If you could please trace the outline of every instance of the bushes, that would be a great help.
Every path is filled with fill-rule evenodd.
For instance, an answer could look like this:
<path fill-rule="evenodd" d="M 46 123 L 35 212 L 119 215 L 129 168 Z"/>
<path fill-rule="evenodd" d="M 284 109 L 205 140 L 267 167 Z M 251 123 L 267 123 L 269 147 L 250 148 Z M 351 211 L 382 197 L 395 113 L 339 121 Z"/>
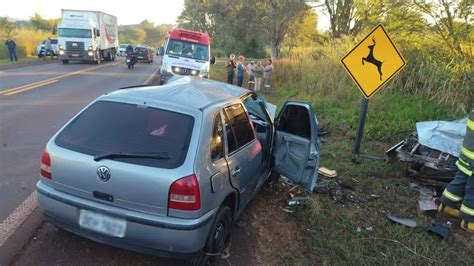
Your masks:
<path fill-rule="evenodd" d="M 461 59 L 447 53 L 437 47 L 425 47 L 422 49 L 411 49 L 409 48 L 404 51 L 408 62 L 406 69 L 399 74 L 389 86 L 390 89 L 400 91 L 412 95 L 422 95 L 441 104 L 449 106 L 461 112 L 467 112 L 474 103 L 474 65 L 467 59 Z"/>
<path fill-rule="evenodd" d="M 0 44 L 0 59 L 9 59 L 9 57 L 8 48 L 3 44 L 4 43 Z M 25 47 L 21 46 L 17 46 L 17 56 L 18 58 L 22 58 L 26 57 L 26 51 Z"/>
<path fill-rule="evenodd" d="M 429 42 L 415 45 L 408 42 L 400 41 L 399 47 L 407 62 L 406 68 L 400 73 L 386 86 L 385 91 L 397 92 L 407 95 L 416 95 L 421 96 L 457 111 L 466 113 L 474 103 L 474 66 L 472 62 L 473 58 L 462 59 L 452 54 L 439 44 Z M 281 60 L 283 74 L 275 76 L 284 78 L 282 82 L 288 78 L 291 84 L 302 79 L 312 83 L 304 83 L 300 85 L 310 91 L 309 85 L 320 93 L 331 95 L 334 99 L 345 100 L 349 97 L 353 97 L 358 93 L 355 89 L 346 90 L 355 86 L 341 66 L 340 59 L 358 42 L 347 37 L 328 42 L 320 46 L 300 48 L 295 48 L 288 59 Z"/>
<path fill-rule="evenodd" d="M 28 56 L 36 56 L 36 48 L 38 44 L 39 43 L 45 39 L 49 37 L 53 37 L 51 33 L 43 31 L 31 29 L 21 28 L 16 31 L 16 33 L 14 39 L 18 46 L 22 46 L 25 47 L 27 57 Z"/>
<path fill-rule="evenodd" d="M 473 65 L 465 60 L 453 59 L 440 51 L 434 52 L 428 45 L 423 48 L 406 46 L 402 43 L 399 48 L 407 61 L 407 67 L 370 100 L 369 111 L 365 134 L 372 138 L 393 140 L 400 131 L 413 130 L 416 121 L 456 118 L 466 114 L 473 102 L 474 85 L 472 80 L 474 76 Z M 356 86 L 342 66 L 340 59 L 359 41 L 347 38 L 343 38 L 332 41 L 328 41 L 324 45 L 300 48 L 295 48 L 288 57 L 275 62 L 273 86 L 279 97 L 273 98 L 280 107 L 285 99 L 304 99 L 310 101 L 321 119 L 329 121 L 334 125 L 345 123 L 355 127 L 358 119 L 361 95 Z"/>
<path fill-rule="evenodd" d="M 30 56 L 36 56 L 36 50 L 38 43 L 49 37 L 53 37 L 49 32 L 41 31 L 33 29 L 23 28 L 19 28 L 14 31 L 14 35 L 13 39 L 17 45 L 17 54 L 19 58 L 22 58 Z M 5 59 L 9 58 L 7 47 L 4 44 L 3 39 L 0 45 L 0 59 Z"/>

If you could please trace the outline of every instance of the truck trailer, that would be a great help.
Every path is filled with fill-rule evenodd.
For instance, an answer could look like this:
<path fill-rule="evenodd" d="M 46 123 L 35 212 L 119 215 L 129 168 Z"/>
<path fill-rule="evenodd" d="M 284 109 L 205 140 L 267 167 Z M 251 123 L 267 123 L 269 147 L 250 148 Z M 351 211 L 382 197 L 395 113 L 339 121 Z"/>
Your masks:
<path fill-rule="evenodd" d="M 117 50 L 119 45 L 117 19 L 115 16 L 98 11 L 76 10 L 70 10 L 62 9 L 62 20 L 58 28 L 59 58 L 63 64 L 68 64 L 70 60 L 75 60 L 83 62 L 93 62 L 99 65 L 102 60 L 111 61 L 115 60 Z"/>

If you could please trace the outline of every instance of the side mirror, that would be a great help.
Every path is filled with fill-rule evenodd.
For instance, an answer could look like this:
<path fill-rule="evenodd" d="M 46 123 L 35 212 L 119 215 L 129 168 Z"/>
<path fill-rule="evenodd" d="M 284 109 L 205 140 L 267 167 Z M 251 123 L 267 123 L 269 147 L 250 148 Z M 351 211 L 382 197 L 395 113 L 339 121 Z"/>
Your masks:
<path fill-rule="evenodd" d="M 215 64 L 216 62 L 216 57 L 214 56 L 212 56 L 210 62 L 210 64 Z"/>
<path fill-rule="evenodd" d="M 157 55 L 162 56 L 164 55 L 164 49 L 165 48 L 162 47 L 158 48 L 157 53 Z"/>
<path fill-rule="evenodd" d="M 100 30 L 99 29 L 95 29 L 96 33 L 96 36 L 99 37 L 100 37 Z"/>

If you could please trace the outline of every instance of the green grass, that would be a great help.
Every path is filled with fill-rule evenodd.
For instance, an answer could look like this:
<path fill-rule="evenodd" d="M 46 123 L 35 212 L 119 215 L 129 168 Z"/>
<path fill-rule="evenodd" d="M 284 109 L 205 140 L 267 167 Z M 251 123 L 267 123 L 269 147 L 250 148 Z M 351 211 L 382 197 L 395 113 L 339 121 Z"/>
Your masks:
<path fill-rule="evenodd" d="M 360 106 L 360 93 L 336 60 L 321 60 L 316 64 L 283 60 L 276 64 L 273 85 L 274 93 L 265 98 L 280 107 L 286 100 L 297 99 L 309 101 L 315 110 L 322 124 L 331 123 L 330 134 L 325 138 L 326 143 L 321 146 L 321 165 L 337 170 L 339 180 L 354 187 L 343 191 L 345 196 L 354 198 L 339 204 L 326 194 L 314 194 L 315 199 L 310 207 L 297 212 L 295 217 L 304 232 L 305 238 L 299 249 L 275 250 L 273 255 L 280 264 L 291 265 L 325 264 L 325 265 L 398 264 L 404 265 L 453 264 L 474 265 L 474 243 L 471 237 L 459 233 L 458 224 L 454 222 L 450 237 L 446 242 L 425 231 L 433 219 L 417 211 L 418 192 L 409 188 L 410 179 L 405 177 L 406 164 L 400 163 L 389 165 L 382 161 L 364 161 L 360 164 L 352 164 L 351 155 Z M 414 130 L 416 121 L 457 118 L 465 115 L 455 106 L 432 99 L 423 93 L 415 94 L 392 88 L 383 90 L 370 100 L 369 109 L 362 147 L 363 153 L 382 156 L 387 149 Z M 385 218 L 388 212 L 415 217 L 418 223 L 417 228 L 407 228 L 392 224 Z M 217 64 L 212 66 L 211 77 L 225 82 L 224 60 L 219 60 Z M 347 132 L 337 128 L 343 124 L 352 126 Z M 372 226 L 372 232 L 365 229 Z"/>
<path fill-rule="evenodd" d="M 18 58 L 18 62 L 14 62 L 16 61 L 11 62 L 10 59 L 0 59 L 0 65 L 6 65 L 22 63 L 26 63 L 40 61 L 43 59 L 39 59 L 36 57 L 27 57 L 25 58 Z M 48 60 L 50 60 L 49 57 Z"/>
<path fill-rule="evenodd" d="M 345 183 L 351 184 L 354 188 L 345 190 L 345 195 L 354 197 L 354 202 L 347 201 L 343 204 L 336 203 L 328 195 L 315 195 L 316 199 L 311 207 L 300 212 L 299 216 L 309 227 L 315 233 L 306 239 L 307 253 L 312 255 L 313 259 L 325 264 L 383 264 L 399 264 L 403 265 L 439 263 L 444 264 L 455 263 L 470 265 L 474 263 L 472 252 L 474 245 L 470 239 L 455 234 L 447 241 L 441 241 L 438 237 L 427 233 L 426 229 L 432 219 L 417 212 L 417 204 L 418 192 L 409 188 L 409 179 L 404 177 L 404 164 L 387 165 L 384 161 L 365 161 L 357 165 L 351 162 L 350 153 L 353 142 L 347 135 L 335 132 L 322 147 L 322 165 L 338 171 L 338 178 Z M 395 213 L 416 218 L 418 222 L 418 227 L 414 229 L 391 224 L 385 217 L 386 213 Z M 364 143 L 368 152 L 377 153 L 382 153 L 388 144 L 369 140 Z M 286 261 L 292 254 L 282 255 L 282 261 Z M 365 229 L 372 226 L 372 232 Z M 376 195 L 381 197 L 375 198 L 370 195 Z M 361 232 L 357 232 L 357 228 L 361 228 Z"/>

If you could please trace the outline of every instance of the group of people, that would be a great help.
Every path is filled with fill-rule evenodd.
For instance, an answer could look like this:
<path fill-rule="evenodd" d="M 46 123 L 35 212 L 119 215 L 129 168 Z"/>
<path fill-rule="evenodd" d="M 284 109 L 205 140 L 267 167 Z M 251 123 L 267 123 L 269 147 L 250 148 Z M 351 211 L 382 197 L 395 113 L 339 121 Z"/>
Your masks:
<path fill-rule="evenodd" d="M 235 70 L 237 70 L 237 86 L 242 87 L 244 79 L 245 72 L 247 72 L 248 80 L 248 89 L 253 91 L 260 92 L 261 88 L 262 80 L 264 81 L 265 93 L 267 94 L 271 93 L 271 84 L 273 68 L 272 61 L 271 59 L 268 59 L 266 63 L 261 63 L 263 62 L 258 60 L 256 64 L 253 60 L 245 66 L 244 62 L 246 57 L 240 55 L 237 63 L 235 60 L 235 55 L 231 54 L 227 63 L 225 67 L 227 71 L 227 84 L 233 84 L 234 82 Z"/>
<path fill-rule="evenodd" d="M 5 44 L 7 47 L 10 59 L 13 63 L 14 59 L 16 62 L 18 61 L 16 49 L 16 44 L 14 40 L 10 38 L 8 38 L 5 42 Z"/>

